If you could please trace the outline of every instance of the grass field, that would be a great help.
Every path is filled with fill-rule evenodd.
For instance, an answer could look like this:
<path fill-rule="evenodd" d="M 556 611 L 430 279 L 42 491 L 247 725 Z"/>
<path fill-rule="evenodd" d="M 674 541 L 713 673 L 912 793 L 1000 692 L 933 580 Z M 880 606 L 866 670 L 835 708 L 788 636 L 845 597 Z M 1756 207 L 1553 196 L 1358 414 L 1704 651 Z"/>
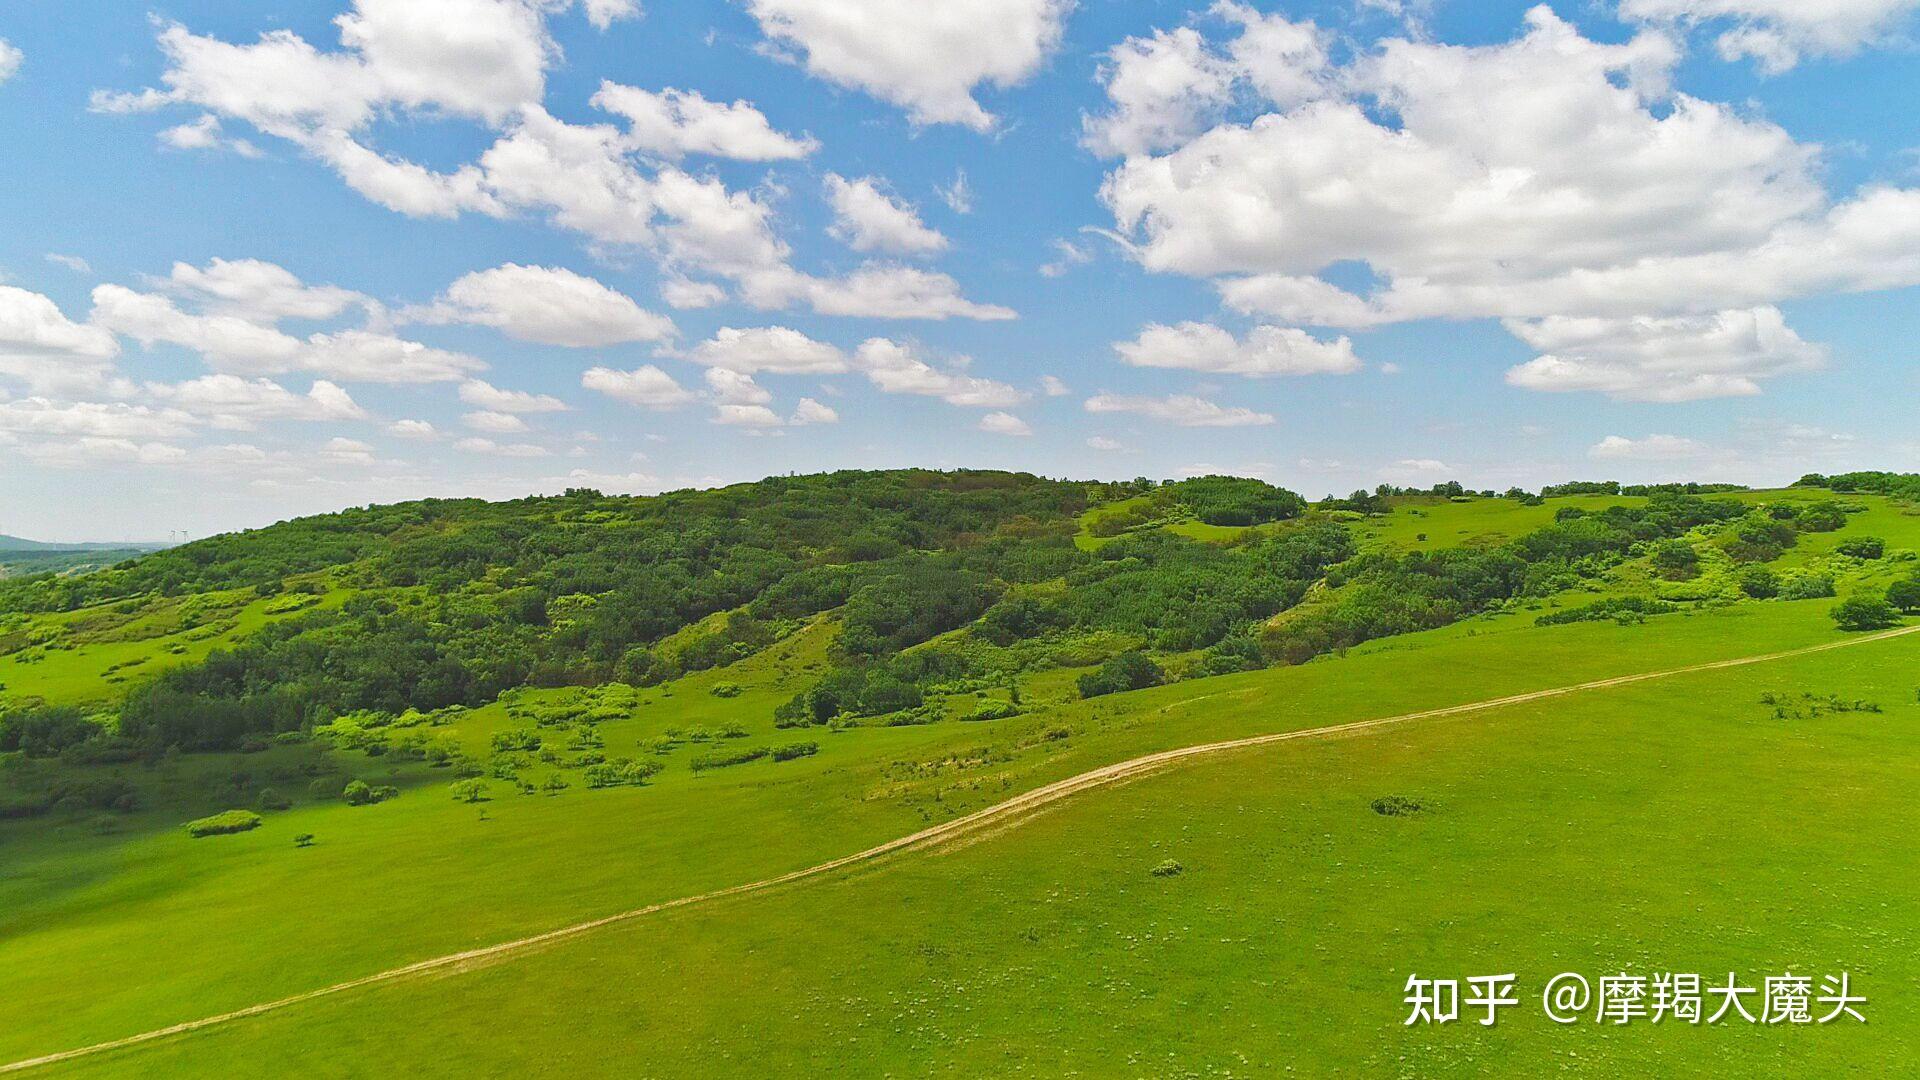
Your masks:
<path fill-rule="evenodd" d="M 1748 667 L 1674 677 L 1354 735 L 1229 753 L 1072 798 L 983 834 L 757 894 L 649 916 L 484 966 L 382 984 L 46 1070 L 75 1075 L 850 1074 L 1396 1075 L 1853 1070 L 1920 1051 L 1920 1016 L 1899 992 L 1915 984 L 1920 882 L 1908 866 L 1920 756 L 1920 634 Z M 1104 765 L 1183 746 L 1403 714 L 1595 680 L 1840 642 L 1824 600 L 1717 603 L 1637 622 L 1534 626 L 1536 615 L 1587 599 L 1571 594 L 1290 666 L 1078 701 L 1071 668 L 1027 676 L 1024 714 L 1005 720 L 775 731 L 771 711 L 826 667 L 833 619 L 816 619 L 745 661 L 617 696 L 619 714 L 593 726 L 608 756 L 658 760 L 665 768 L 645 786 L 588 790 L 573 764 L 528 759 L 518 771 L 536 795 L 489 777 L 485 802 L 455 801 L 445 770 L 301 741 L 250 754 L 171 755 L 157 764 L 101 767 L 142 786 L 141 809 L 127 816 L 0 822 L 0 1063 L 86 1046 L 653 904 L 772 877 L 850 854 Z M 1790 967 L 1850 972 L 1874 1001 L 1867 1027 L 1808 1030 L 1559 1028 L 1538 1019 L 1538 984 L 1559 971 L 1737 970 L 1759 977 Z M 113 675 L 189 661 L 278 617 L 273 599 L 209 596 L 185 619 L 178 600 L 61 615 L 40 660 L 0 659 L 12 690 L 85 703 L 114 695 Z M 1550 523 L 1558 505 L 1622 502 L 1600 497 L 1525 508 L 1510 500 L 1411 500 L 1358 528 L 1368 546 L 1486 543 Z M 1448 976 L 1516 971 L 1536 997 L 1498 1027 L 1402 1028 L 1401 984 L 1412 972 Z M 1897 575 L 1908 563 L 1834 556 L 1839 540 L 1871 532 L 1898 550 L 1920 546 L 1920 517 L 1889 501 L 1865 499 L 1842 532 L 1807 536 L 1780 563 L 1836 573 L 1843 592 Z M 417 732 L 478 758 L 545 709 L 605 700 L 590 690 L 524 690 Z M 297 805 L 238 835 L 191 839 L 179 824 L 237 801 L 267 782 L 287 789 Z M 697 754 L 816 740 L 818 754 L 695 771 Z M 1761 693 L 1871 700 L 1881 711 L 1777 717 Z M 308 778 L 395 786 L 399 797 L 369 807 L 306 797 Z M 1370 803 L 1397 794 L 1425 807 L 1407 818 L 1377 815 Z M 1645 567 L 1625 564 L 1606 590 L 1647 589 Z M 337 587 L 300 603 L 339 605 L 351 594 Z"/>

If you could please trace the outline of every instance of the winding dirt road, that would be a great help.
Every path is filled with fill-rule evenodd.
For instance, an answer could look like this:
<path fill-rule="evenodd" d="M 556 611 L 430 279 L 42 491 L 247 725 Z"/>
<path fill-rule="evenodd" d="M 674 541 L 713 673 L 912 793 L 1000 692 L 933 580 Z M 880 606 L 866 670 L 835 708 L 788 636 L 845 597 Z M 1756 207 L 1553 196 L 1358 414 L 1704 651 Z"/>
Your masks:
<path fill-rule="evenodd" d="M 1920 626 L 1910 626 L 1797 649 L 1622 676 L 1399 715 L 1177 748 L 1116 763 L 1037 788 L 982 810 L 858 852 L 782 875 L 658 903 L 502 943 L 425 960 L 248 1007 L 100 1043 L 0 1065 L 0 1074 L 19 1072 L 198 1031 L 356 989 L 438 972 L 448 972 L 499 960 L 659 912 L 767 890 L 917 848 L 929 847 L 1000 825 L 1077 793 L 1150 773 L 1193 758 L 1296 740 L 1356 733 L 1417 721 L 1448 717 L 1665 678 L 1757 664 L 1863 645 L 1920 632 Z"/>

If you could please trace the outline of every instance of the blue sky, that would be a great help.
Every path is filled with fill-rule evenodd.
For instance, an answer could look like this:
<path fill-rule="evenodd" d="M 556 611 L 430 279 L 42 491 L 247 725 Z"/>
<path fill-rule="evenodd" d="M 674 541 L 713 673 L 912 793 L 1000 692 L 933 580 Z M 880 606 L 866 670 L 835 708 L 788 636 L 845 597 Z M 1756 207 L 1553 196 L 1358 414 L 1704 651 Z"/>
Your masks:
<path fill-rule="evenodd" d="M 507 497 L 579 484 L 635 492 L 838 467 L 982 466 L 1082 477 L 1253 473 L 1313 496 L 1386 482 L 1507 487 L 1582 477 L 1789 480 L 1803 471 L 1920 466 L 1912 422 L 1920 325 L 1920 66 L 1914 63 L 1915 0 L 1585 0 L 1555 4 L 1362 2 L 1227 4 L 995 0 L 907 9 L 879 0 L 693 2 L 442 0 L 72 5 L 22 0 L 0 21 L 0 531 L 64 540 L 199 535 L 347 505 L 427 495 Z"/>

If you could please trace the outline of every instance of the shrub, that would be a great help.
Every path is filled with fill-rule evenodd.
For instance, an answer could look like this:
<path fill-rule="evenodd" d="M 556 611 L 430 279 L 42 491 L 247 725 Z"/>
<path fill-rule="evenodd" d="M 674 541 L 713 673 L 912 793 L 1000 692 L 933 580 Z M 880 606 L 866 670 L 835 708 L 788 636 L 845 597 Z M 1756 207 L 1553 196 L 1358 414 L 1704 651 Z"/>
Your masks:
<path fill-rule="evenodd" d="M 710 690 L 711 695 L 722 698 L 731 698 L 738 697 L 743 691 L 742 687 L 736 683 L 728 682 L 721 682 L 713 685 Z"/>
<path fill-rule="evenodd" d="M 1842 507 L 1834 502 L 1828 501 L 1810 505 L 1799 511 L 1795 518 L 1795 523 L 1800 530 L 1807 532 L 1826 532 L 1835 531 L 1844 527 L 1846 523 L 1845 513 Z"/>
<path fill-rule="evenodd" d="M 657 761 L 635 761 L 630 759 L 620 758 L 590 766 L 585 770 L 584 777 L 588 787 L 595 788 L 642 785 L 664 767 Z"/>
<path fill-rule="evenodd" d="M 979 703 L 972 712 L 960 718 L 966 721 L 989 721 L 1009 718 L 1019 715 L 1021 710 L 1010 702 L 995 700 L 987 700 Z"/>
<path fill-rule="evenodd" d="M 1145 653 L 1136 650 L 1117 654 L 1105 661 L 1097 671 L 1080 676 L 1077 685 L 1082 698 L 1087 698 L 1155 686 L 1164 682 L 1164 672 Z"/>
<path fill-rule="evenodd" d="M 1679 605 L 1647 597 L 1630 596 L 1604 599 L 1591 604 L 1544 615 L 1536 620 L 1537 625 L 1545 626 L 1560 625 L 1582 622 L 1612 620 L 1624 625 L 1644 621 L 1647 616 L 1669 613 L 1680 610 Z"/>
<path fill-rule="evenodd" d="M 548 777 L 541 787 L 549 796 L 556 796 L 571 786 L 561 775 L 555 774 Z"/>
<path fill-rule="evenodd" d="M 773 746 L 770 752 L 772 759 L 777 762 L 791 760 L 816 754 L 819 749 L 819 743 L 811 741 L 803 741 Z"/>
<path fill-rule="evenodd" d="M 489 799 L 489 788 L 486 783 L 477 779 L 468 779 L 452 782 L 451 787 L 452 795 L 455 800 L 467 803 L 478 803 Z"/>
<path fill-rule="evenodd" d="M 540 749 L 542 741 L 541 736 L 534 730 L 509 730 L 495 733 L 491 739 L 491 747 L 498 752 L 532 752 Z"/>
<path fill-rule="evenodd" d="M 78 709 L 68 706 L 42 706 L 17 709 L 0 716 L 0 752 L 20 751 L 29 757 L 52 757 L 71 747 L 87 742 L 102 732 L 101 726 L 85 718 Z"/>
<path fill-rule="evenodd" d="M 1889 628 L 1899 624 L 1901 615 L 1883 596 L 1855 595 L 1845 600 L 1831 610 L 1832 617 L 1841 630 L 1852 632 L 1869 631 Z"/>
<path fill-rule="evenodd" d="M 251 811 L 235 809 L 188 822 L 185 827 L 189 835 L 195 838 L 244 832 L 258 827 L 262 822 L 260 815 Z"/>
<path fill-rule="evenodd" d="M 1769 599 L 1779 595 L 1781 588 L 1779 576 L 1770 568 L 1759 565 L 1750 565 L 1740 569 L 1736 577 L 1736 584 L 1745 595 L 1754 599 Z"/>
<path fill-rule="evenodd" d="M 1373 800 L 1371 807 L 1375 813 L 1388 817 L 1409 816 L 1425 810 L 1423 803 L 1411 798 L 1397 795 L 1390 795 Z"/>
<path fill-rule="evenodd" d="M 769 756 L 769 750 L 763 746 L 755 748 L 736 748 L 716 751 L 705 754 L 697 755 L 691 759 L 690 764 L 695 773 L 751 762 Z"/>
<path fill-rule="evenodd" d="M 354 780 L 347 783 L 341 793 L 341 797 L 350 806 L 370 805 L 386 801 L 399 795 L 398 789 L 391 786 L 372 786 L 360 780 Z"/>
<path fill-rule="evenodd" d="M 261 790 L 256 799 L 256 807 L 262 811 L 282 811 L 292 808 L 292 800 L 272 788 L 266 788 Z"/>
<path fill-rule="evenodd" d="M 1864 536 L 1847 540 L 1837 545 L 1835 550 L 1840 554 L 1864 560 L 1878 560 L 1885 555 L 1885 541 L 1879 537 Z"/>
<path fill-rule="evenodd" d="M 1779 598 L 1787 601 L 1827 598 L 1835 595 L 1834 579 L 1827 575 L 1807 573 L 1793 576 L 1784 580 L 1780 586 Z"/>
<path fill-rule="evenodd" d="M 1151 871 L 1152 876 L 1163 877 L 1178 876 L 1184 872 L 1184 866 L 1174 859 L 1167 859 L 1154 867 Z"/>
<path fill-rule="evenodd" d="M 1896 582 L 1888 587 L 1886 594 L 1887 602 L 1900 611 L 1907 614 L 1920 613 L 1920 577 Z"/>
<path fill-rule="evenodd" d="M 301 848 L 310 847 L 314 842 L 315 838 L 313 834 L 309 833 L 301 833 L 296 835 L 293 839 L 295 846 Z"/>
<path fill-rule="evenodd" d="M 1680 538 L 1658 541 L 1649 550 L 1649 560 L 1653 568 L 1663 576 L 1672 579 L 1681 579 L 1694 576 L 1698 572 L 1699 556 L 1691 544 Z"/>

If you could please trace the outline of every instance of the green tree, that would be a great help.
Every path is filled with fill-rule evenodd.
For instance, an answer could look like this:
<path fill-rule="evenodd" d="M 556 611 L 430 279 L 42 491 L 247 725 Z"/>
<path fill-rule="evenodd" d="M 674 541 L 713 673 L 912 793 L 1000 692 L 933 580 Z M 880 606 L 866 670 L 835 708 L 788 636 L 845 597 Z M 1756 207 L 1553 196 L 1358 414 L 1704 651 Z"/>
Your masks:
<path fill-rule="evenodd" d="M 1889 604 L 1905 614 L 1920 613 L 1920 578 L 1912 578 L 1896 582 L 1889 586 L 1886 593 L 1886 599 Z"/>
<path fill-rule="evenodd" d="M 1832 617 L 1840 629 L 1852 632 L 1870 631 L 1890 628 L 1900 623 L 1900 612 L 1883 597 L 1866 594 L 1851 596 L 1832 609 Z"/>

